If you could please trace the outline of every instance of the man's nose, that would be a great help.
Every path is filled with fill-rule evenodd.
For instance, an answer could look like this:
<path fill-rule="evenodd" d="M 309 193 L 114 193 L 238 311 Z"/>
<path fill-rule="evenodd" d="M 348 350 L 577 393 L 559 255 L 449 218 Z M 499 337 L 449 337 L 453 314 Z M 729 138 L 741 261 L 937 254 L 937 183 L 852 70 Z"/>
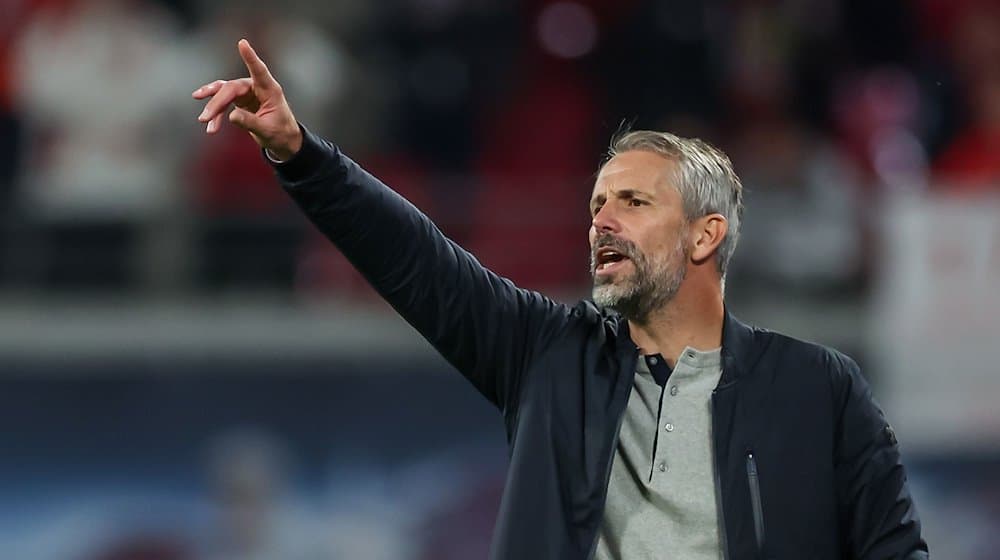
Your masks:
<path fill-rule="evenodd" d="M 605 203 L 593 217 L 592 224 L 597 232 L 619 232 L 621 228 L 620 224 L 611 204 Z"/>

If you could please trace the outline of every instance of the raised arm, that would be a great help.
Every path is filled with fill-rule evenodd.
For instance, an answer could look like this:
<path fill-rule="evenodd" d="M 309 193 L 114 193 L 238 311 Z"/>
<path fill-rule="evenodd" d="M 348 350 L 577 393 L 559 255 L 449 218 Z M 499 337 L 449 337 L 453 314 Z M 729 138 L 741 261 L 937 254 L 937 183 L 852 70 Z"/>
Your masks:
<path fill-rule="evenodd" d="M 489 399 L 505 410 L 515 405 L 521 375 L 532 358 L 573 316 L 568 308 L 534 292 L 522 290 L 481 266 L 475 258 L 445 237 L 425 215 L 341 153 L 336 147 L 299 127 L 276 80 L 244 39 L 237 46 L 251 76 L 247 79 L 207 83 L 192 94 L 197 99 L 210 98 L 198 120 L 206 123 L 209 135 L 217 131 L 228 107 L 235 105 L 227 118 L 248 132 L 275 162 L 279 180 L 310 219 L 344 254 L 386 300 Z"/>

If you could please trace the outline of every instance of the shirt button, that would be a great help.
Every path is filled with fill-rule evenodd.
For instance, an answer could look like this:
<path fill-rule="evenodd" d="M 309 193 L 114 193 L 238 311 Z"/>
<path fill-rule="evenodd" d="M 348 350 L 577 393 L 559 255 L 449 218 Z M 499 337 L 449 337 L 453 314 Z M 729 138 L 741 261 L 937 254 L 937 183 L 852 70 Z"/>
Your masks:
<path fill-rule="evenodd" d="M 658 466 L 658 468 L 660 472 L 664 472 L 667 470 L 665 462 L 660 462 Z"/>
<path fill-rule="evenodd" d="M 672 432 L 674 429 L 674 425 L 671 423 L 667 423 L 664 427 L 664 429 L 668 432 Z"/>
<path fill-rule="evenodd" d="M 649 358 L 649 363 L 653 365 L 655 365 L 658 363 L 658 359 L 654 356 Z"/>
<path fill-rule="evenodd" d="M 675 385 L 671 387 L 670 392 L 671 396 L 676 396 L 678 392 L 678 387 Z"/>

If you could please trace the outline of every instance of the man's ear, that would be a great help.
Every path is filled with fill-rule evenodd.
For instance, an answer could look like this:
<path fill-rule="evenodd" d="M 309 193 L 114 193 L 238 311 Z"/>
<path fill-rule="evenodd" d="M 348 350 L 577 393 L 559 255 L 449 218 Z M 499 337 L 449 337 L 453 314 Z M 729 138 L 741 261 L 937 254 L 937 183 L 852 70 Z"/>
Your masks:
<path fill-rule="evenodd" d="M 724 216 L 718 213 L 713 213 L 700 218 L 693 223 L 691 231 L 692 238 L 691 251 L 691 259 L 699 263 L 713 256 L 727 233 L 728 229 L 728 221 Z"/>

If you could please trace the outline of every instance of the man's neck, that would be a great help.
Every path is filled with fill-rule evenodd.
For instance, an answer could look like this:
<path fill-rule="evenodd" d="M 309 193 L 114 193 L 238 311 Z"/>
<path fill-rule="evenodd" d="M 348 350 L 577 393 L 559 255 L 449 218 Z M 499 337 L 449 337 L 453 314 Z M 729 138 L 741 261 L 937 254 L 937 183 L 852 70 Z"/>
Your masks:
<path fill-rule="evenodd" d="M 701 351 L 705 351 L 720 348 L 722 341 L 722 330 L 724 319 L 724 307 L 721 289 L 699 289 L 698 284 L 685 282 L 673 299 L 642 322 L 629 321 L 630 334 L 633 341 L 639 348 L 641 354 L 661 354 L 671 367 L 683 350 L 687 347 Z"/>

